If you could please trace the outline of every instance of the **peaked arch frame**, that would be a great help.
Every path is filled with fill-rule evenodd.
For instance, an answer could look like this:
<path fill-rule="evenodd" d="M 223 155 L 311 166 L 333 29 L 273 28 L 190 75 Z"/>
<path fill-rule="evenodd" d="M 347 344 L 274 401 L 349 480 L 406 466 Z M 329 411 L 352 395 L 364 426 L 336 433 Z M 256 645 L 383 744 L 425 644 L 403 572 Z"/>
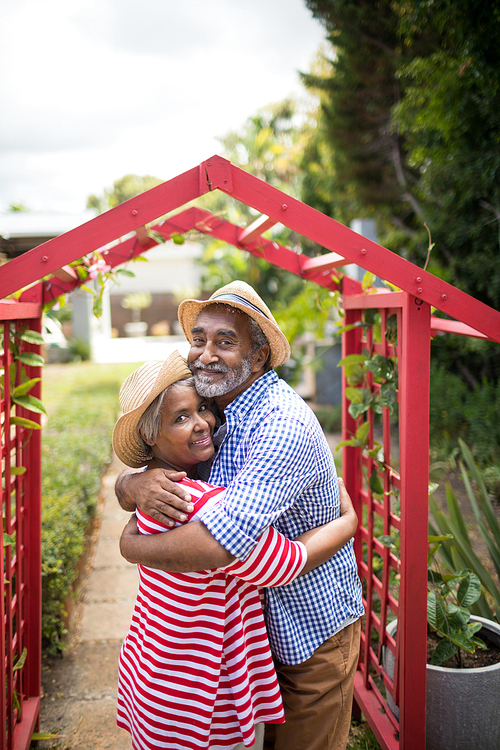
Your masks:
<path fill-rule="evenodd" d="M 360 284 L 345 276 L 341 283 L 347 324 L 359 323 L 368 308 L 380 312 L 382 335 L 386 329 L 389 315 L 397 316 L 397 342 L 391 344 L 384 335 L 379 343 L 359 325 L 343 333 L 343 355 L 360 353 L 365 346 L 384 356 L 397 357 L 399 368 L 399 471 L 391 467 L 391 426 L 387 409 L 382 416 L 384 464 L 382 475 L 384 500 L 374 497 L 364 477 L 373 467 L 373 461 L 359 449 L 347 445 L 343 450 L 343 475 L 361 521 L 354 543 L 364 590 L 365 615 L 360 662 L 355 683 L 355 704 L 366 716 L 383 749 L 421 750 L 425 745 L 426 606 L 429 431 L 428 427 L 430 339 L 438 330 L 500 342 L 500 313 L 370 240 L 242 170 L 221 157 L 214 156 L 199 165 L 3 265 L 0 279 L 0 321 L 29 318 L 32 327 L 39 324 L 44 303 L 79 286 L 80 282 L 69 263 L 96 250 L 105 253 L 107 263 L 115 268 L 157 244 L 145 230 L 148 224 L 165 238 L 194 229 L 214 236 L 322 287 L 338 289 L 338 269 L 352 262 L 399 287 L 401 291 L 364 294 Z M 191 207 L 169 215 L 196 198 L 217 189 L 260 212 L 260 218 L 247 227 L 241 228 L 200 208 Z M 33 727 L 39 711 L 39 636 L 30 629 L 30 655 L 20 677 L 29 687 L 23 700 L 32 708 L 29 717 Z M 40 443 L 32 440 L 26 460 L 30 466 L 22 485 L 30 489 L 35 548 L 39 543 L 40 518 Z M 263 236 L 265 232 L 279 222 L 322 246 L 327 252 L 312 259 Z M 0 729 L 0 748 L 26 749 L 27 725 L 1 695 L 6 732 Z M 375 519 L 382 523 L 385 535 L 395 529 L 402 541 L 399 555 L 383 547 L 375 537 Z M 17 601 L 25 607 L 28 595 L 37 595 L 39 557 L 28 562 L 29 579 Z M 2 453 L 4 463 L 21 437 L 20 429 L 3 428 Z M 348 383 L 343 379 L 343 435 L 347 440 L 359 425 L 350 415 L 345 392 Z M 385 671 L 382 658 L 384 646 L 394 653 L 396 666 L 393 678 Z M 396 640 L 386 633 L 386 625 L 391 612 L 399 618 Z M 18 477 L 3 490 L 4 514 Z M 399 706 L 399 722 L 387 705 L 387 693 Z M 399 591 L 396 596 L 390 582 L 392 570 L 400 576 Z M 431 316 L 432 306 L 452 317 L 450 321 Z M 2 398 L 3 425 L 8 425 L 8 398 Z M 12 670 L 7 673 L 7 692 L 14 690 Z M 24 287 L 18 301 L 2 299 Z M 6 653 L 13 647 L 4 631 L 2 640 Z M 398 496 L 401 510 L 395 509 L 393 498 Z M 9 366 L 4 346 L 4 368 Z M 371 428 L 369 446 L 375 444 Z"/>

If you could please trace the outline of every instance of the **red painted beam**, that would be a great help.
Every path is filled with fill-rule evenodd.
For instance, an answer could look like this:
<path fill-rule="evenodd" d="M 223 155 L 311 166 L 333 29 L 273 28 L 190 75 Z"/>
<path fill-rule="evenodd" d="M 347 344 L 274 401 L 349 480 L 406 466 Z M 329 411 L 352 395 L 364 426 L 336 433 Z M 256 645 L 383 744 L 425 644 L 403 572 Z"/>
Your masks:
<path fill-rule="evenodd" d="M 208 190 L 201 168 L 196 167 L 94 218 L 88 222 L 53 239 L 35 248 L 3 265 L 0 280 L 0 299 L 9 295 L 41 278 L 49 275 L 73 261 L 133 231 L 199 196 Z"/>
<path fill-rule="evenodd" d="M 213 156 L 204 163 L 209 182 L 212 190 L 217 188 L 324 247 L 343 256 L 367 270 L 401 288 L 454 318 L 467 324 L 494 340 L 500 342 L 500 313 L 387 249 L 275 188 L 218 156 Z"/>
<path fill-rule="evenodd" d="M 373 690 L 368 689 L 364 686 L 362 673 L 358 670 L 355 675 L 354 682 L 354 696 L 357 703 L 363 713 L 368 720 L 371 728 L 383 750 L 399 750 L 399 742 L 395 730 L 386 713 L 381 710 L 381 706 Z"/>
<path fill-rule="evenodd" d="M 240 231 L 239 238 L 239 245 L 247 245 L 261 237 L 264 232 L 276 225 L 277 222 L 275 220 L 263 215 L 250 225 Z"/>
<path fill-rule="evenodd" d="M 42 312 L 42 306 L 39 304 L 19 302 L 12 300 L 0 300 L 0 320 L 28 319 L 40 317 Z"/>
<path fill-rule="evenodd" d="M 453 334 L 475 338 L 486 339 L 493 341 L 494 339 L 486 336 L 475 329 L 459 321 L 438 318 L 434 316 L 431 316 L 431 334 L 434 335 L 439 332 L 451 333 Z"/>
<path fill-rule="evenodd" d="M 352 263 L 352 261 L 348 260 L 343 256 L 336 253 L 329 253 L 324 255 L 319 256 L 305 260 L 302 266 L 302 272 L 305 274 L 316 271 L 326 271 L 335 268 L 343 267 Z"/>

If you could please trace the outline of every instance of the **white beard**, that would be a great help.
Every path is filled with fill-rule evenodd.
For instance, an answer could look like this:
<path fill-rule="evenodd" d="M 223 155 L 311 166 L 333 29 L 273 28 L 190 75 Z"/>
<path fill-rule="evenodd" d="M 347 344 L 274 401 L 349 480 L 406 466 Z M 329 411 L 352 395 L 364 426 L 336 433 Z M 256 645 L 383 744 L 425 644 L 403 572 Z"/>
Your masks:
<path fill-rule="evenodd" d="M 196 390 L 200 396 L 207 398 L 212 398 L 225 395 L 241 385 L 250 377 L 252 364 L 250 357 L 246 357 L 237 368 L 231 369 L 224 363 L 220 363 L 215 365 L 203 365 L 198 359 L 191 363 L 191 367 L 195 381 Z M 199 368 L 216 372 L 226 373 L 225 378 L 217 382 L 213 382 L 212 377 L 203 375 L 199 372 Z"/>

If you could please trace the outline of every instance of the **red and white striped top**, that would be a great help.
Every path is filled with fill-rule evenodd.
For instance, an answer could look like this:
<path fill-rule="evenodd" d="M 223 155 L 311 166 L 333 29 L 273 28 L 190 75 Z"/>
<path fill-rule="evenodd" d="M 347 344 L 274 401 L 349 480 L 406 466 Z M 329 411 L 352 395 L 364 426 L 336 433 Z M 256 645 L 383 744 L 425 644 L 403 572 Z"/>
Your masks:
<path fill-rule="evenodd" d="M 228 750 L 240 743 L 250 747 L 255 740 L 254 725 L 261 722 L 282 723 L 284 719 L 280 694 L 265 628 L 258 586 L 279 586 L 291 582 L 300 572 L 308 559 L 304 545 L 288 540 L 273 529 L 268 529 L 261 537 L 257 546 L 244 562 L 236 561 L 222 570 L 208 570 L 192 573 L 168 573 L 139 565 L 139 589 L 130 628 L 120 653 L 117 724 L 131 733 L 134 750 Z M 191 494 L 195 508 L 188 520 L 198 520 L 206 509 L 221 499 L 224 490 L 198 480 L 185 479 L 181 482 Z M 169 529 L 137 511 L 139 531 L 146 534 L 163 532 Z"/>

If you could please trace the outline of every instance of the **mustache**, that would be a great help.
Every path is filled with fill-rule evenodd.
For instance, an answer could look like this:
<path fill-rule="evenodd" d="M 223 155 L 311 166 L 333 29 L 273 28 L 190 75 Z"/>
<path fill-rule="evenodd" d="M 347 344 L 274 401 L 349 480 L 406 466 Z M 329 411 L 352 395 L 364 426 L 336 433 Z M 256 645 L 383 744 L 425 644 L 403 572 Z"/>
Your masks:
<path fill-rule="evenodd" d="M 199 358 L 191 363 L 191 370 L 201 369 L 216 372 L 226 373 L 229 369 L 228 365 L 222 362 L 218 363 L 207 364 L 203 364 Z"/>

